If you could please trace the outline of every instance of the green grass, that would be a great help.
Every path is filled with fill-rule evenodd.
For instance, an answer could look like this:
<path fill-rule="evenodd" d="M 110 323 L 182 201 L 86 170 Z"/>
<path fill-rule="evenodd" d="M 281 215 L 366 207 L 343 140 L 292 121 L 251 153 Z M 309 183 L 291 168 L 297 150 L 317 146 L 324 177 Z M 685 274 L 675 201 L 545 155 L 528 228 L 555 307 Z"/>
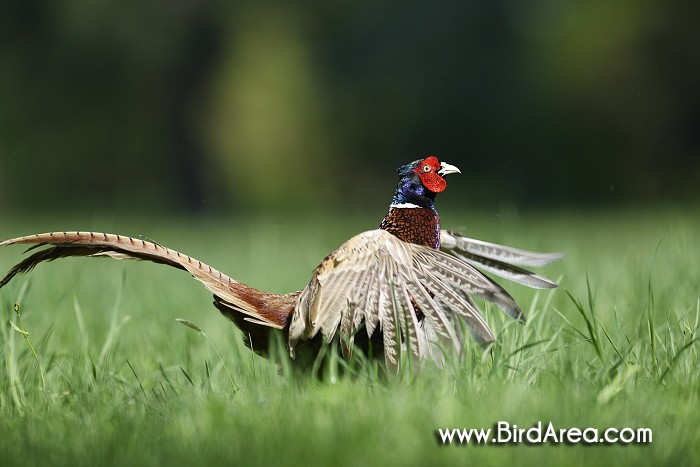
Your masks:
<path fill-rule="evenodd" d="M 541 271 L 562 282 L 559 290 L 538 292 L 506 284 L 530 318 L 525 327 L 506 319 L 493 309 L 485 310 L 499 340 L 486 354 L 470 342 L 461 360 L 451 360 L 443 370 L 429 365 L 391 381 L 379 376 L 374 364 L 363 365 L 356 374 L 320 380 L 308 375 L 290 376 L 286 364 L 280 369 L 242 346 L 240 333 L 216 311 L 207 292 L 183 272 L 152 264 L 71 258 L 42 266 L 0 290 L 0 457 L 6 465 L 198 465 L 202 464 L 349 465 L 418 465 L 469 464 L 568 465 L 577 464 L 696 465 L 700 463 L 700 345 L 697 340 L 700 323 L 700 219 L 685 212 L 661 210 L 578 213 L 491 216 L 469 212 L 441 212 L 444 227 L 469 225 L 464 234 L 524 248 L 566 251 L 566 259 Z M 344 217 L 221 222 L 215 219 L 113 221 L 5 222 L 0 229 L 3 238 L 37 231 L 83 228 L 145 235 L 194 256 L 257 288 L 280 293 L 303 287 L 316 263 L 344 240 L 375 225 L 375 219 Z M 500 419 L 527 428 L 540 421 L 562 427 L 650 427 L 654 441 L 648 445 L 572 445 L 438 446 L 436 428 L 490 428 Z M 0 268 L 3 272 L 21 258 L 22 247 L 1 249 Z M 194 322 L 207 336 L 176 321 L 177 317 Z"/>

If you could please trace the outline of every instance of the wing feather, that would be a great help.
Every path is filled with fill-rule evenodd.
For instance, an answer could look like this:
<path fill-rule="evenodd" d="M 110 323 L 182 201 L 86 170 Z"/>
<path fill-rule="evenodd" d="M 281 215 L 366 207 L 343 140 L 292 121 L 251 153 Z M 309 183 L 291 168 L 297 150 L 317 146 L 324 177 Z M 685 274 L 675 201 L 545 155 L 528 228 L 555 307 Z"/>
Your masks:
<path fill-rule="evenodd" d="M 489 342 L 494 340 L 494 336 L 488 325 L 479 312 L 472 304 L 465 300 L 454 290 L 447 284 L 434 275 L 430 270 L 423 270 L 424 275 L 423 281 L 432 292 L 455 313 L 465 321 L 480 342 Z"/>
<path fill-rule="evenodd" d="M 557 287 L 556 283 L 545 277 L 538 275 L 519 266 L 526 266 L 535 267 L 542 266 L 562 258 L 564 253 L 539 253 L 481 241 L 465 237 L 457 233 L 441 230 L 441 246 L 442 250 L 475 267 L 525 286 L 535 288 L 552 288 Z"/>
<path fill-rule="evenodd" d="M 418 260 L 415 267 L 425 267 L 430 265 L 432 272 L 444 281 L 448 281 L 465 296 L 469 294 L 477 295 L 486 300 L 494 303 L 512 318 L 523 319 L 522 311 L 515 300 L 499 285 L 489 278 L 485 276 L 472 266 L 454 257 L 442 252 L 428 253 L 420 250 L 417 254 Z"/>
<path fill-rule="evenodd" d="M 425 316 L 427 322 L 437 334 L 450 340 L 456 351 L 460 350 L 461 345 L 453 328 L 453 324 L 449 322 L 449 317 L 445 315 L 445 311 L 436 303 L 422 284 L 411 282 L 407 282 L 408 291 L 414 299 Z"/>
<path fill-rule="evenodd" d="M 399 290 L 401 293 L 401 306 L 403 318 L 401 321 L 404 328 L 404 338 L 407 342 L 412 354 L 416 356 L 419 360 L 424 358 L 426 354 L 426 340 L 423 330 L 420 325 L 412 299 L 408 292 L 406 283 L 403 279 L 399 279 Z"/>
<path fill-rule="evenodd" d="M 398 311 L 396 305 L 396 299 L 394 293 L 394 284 L 389 280 L 384 280 L 381 285 L 379 299 L 379 321 L 384 344 L 385 362 L 387 368 L 394 372 L 398 369 L 401 349 L 400 341 L 398 334 L 400 328 L 399 323 Z M 391 276 L 392 270 L 392 265 L 387 263 L 387 271 Z"/>
<path fill-rule="evenodd" d="M 385 264 L 383 260 L 378 259 L 379 263 L 377 268 L 368 268 L 368 284 L 366 290 L 365 304 L 361 312 L 364 318 L 368 336 L 370 338 L 379 322 L 380 316 L 380 308 L 379 304 L 381 289 L 381 279 L 383 276 L 383 271 Z"/>
<path fill-rule="evenodd" d="M 456 251 L 469 253 L 476 256 L 495 260 L 515 265 L 524 266 L 537 267 L 545 265 L 563 258 L 564 254 L 559 252 L 553 253 L 542 253 L 525 250 L 469 238 L 453 231 L 441 230 L 441 249 L 448 251 Z"/>
<path fill-rule="evenodd" d="M 399 365 L 401 353 L 404 349 L 420 359 L 432 354 L 432 346 L 440 339 L 446 339 L 458 352 L 461 347 L 461 335 L 456 318 L 464 320 L 480 342 L 492 341 L 495 336 L 468 295 L 478 295 L 494 302 L 512 314 L 514 310 L 520 311 L 514 300 L 498 285 L 467 263 L 454 256 L 422 246 L 403 242 L 382 229 L 362 233 L 349 240 L 324 260 L 317 268 L 311 281 L 298 297 L 289 330 L 289 344 L 291 353 L 299 339 L 311 339 L 320 331 L 327 341 L 338 333 L 341 341 L 352 344 L 354 335 L 364 321 L 369 338 L 377 330 L 381 331 L 387 368 L 395 368 Z"/>

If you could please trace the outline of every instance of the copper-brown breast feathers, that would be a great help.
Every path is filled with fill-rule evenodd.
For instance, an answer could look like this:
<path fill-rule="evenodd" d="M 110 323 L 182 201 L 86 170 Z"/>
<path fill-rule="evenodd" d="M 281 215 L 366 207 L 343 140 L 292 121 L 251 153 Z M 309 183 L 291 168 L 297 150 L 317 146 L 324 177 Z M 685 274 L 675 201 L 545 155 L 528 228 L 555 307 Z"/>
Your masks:
<path fill-rule="evenodd" d="M 440 222 L 438 213 L 434 209 L 416 207 L 412 208 L 403 208 L 391 207 L 382 222 L 379 228 L 387 231 L 406 242 L 422 245 L 435 249 L 440 249 Z"/>

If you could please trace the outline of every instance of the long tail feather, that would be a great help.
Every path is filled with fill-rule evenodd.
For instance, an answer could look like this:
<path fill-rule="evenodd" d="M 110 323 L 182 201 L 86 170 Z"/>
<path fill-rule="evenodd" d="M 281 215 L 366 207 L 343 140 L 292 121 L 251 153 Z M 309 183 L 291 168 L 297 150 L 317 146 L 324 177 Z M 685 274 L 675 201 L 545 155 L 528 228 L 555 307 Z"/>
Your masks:
<path fill-rule="evenodd" d="M 53 232 L 16 238 L 1 242 L 0 246 L 19 244 L 32 244 L 31 250 L 48 244 L 53 246 L 36 252 L 12 268 L 0 282 L 0 289 L 18 274 L 26 273 L 42 262 L 73 256 L 85 256 L 90 257 L 109 256 L 116 259 L 131 259 L 144 260 L 164 264 L 187 271 L 217 297 L 217 302 L 224 306 L 245 314 L 260 324 L 281 329 L 285 327 L 294 305 L 297 294 L 276 295 L 266 293 L 250 287 L 191 257 L 153 242 L 131 237 L 104 233 L 86 232 Z"/>

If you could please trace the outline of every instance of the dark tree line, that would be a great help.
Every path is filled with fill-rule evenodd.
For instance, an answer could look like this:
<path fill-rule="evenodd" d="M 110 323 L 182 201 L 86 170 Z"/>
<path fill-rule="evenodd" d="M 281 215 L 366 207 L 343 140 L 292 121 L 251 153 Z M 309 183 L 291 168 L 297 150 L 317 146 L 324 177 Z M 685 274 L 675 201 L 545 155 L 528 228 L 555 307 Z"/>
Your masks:
<path fill-rule="evenodd" d="M 471 202 L 510 202 L 540 206 L 696 199 L 700 193 L 700 35 L 698 2 L 608 1 L 578 2 L 365 2 L 194 2 L 53 2 L 33 0 L 5 5 L 0 20 L 0 209 L 117 208 L 136 199 L 141 207 L 192 210 L 241 205 L 275 206 L 311 200 L 332 204 L 342 197 L 373 198 L 377 184 L 393 189 L 395 166 L 430 152 L 462 167 L 466 181 L 453 188 Z"/>

